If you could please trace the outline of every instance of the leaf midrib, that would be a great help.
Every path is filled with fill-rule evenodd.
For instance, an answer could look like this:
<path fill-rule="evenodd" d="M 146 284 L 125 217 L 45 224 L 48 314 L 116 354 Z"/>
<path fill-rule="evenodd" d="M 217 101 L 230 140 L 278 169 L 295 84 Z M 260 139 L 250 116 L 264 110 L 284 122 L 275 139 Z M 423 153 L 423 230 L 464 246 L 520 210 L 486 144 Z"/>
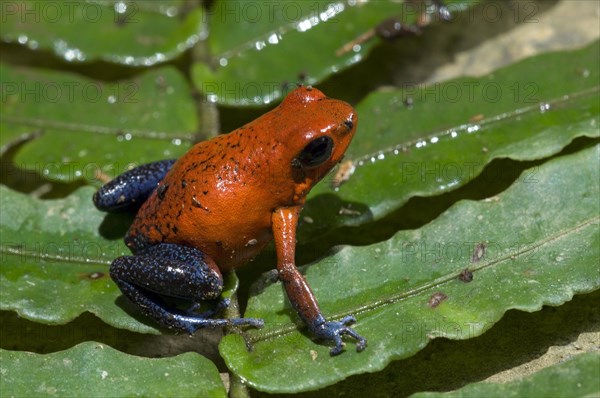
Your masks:
<path fill-rule="evenodd" d="M 193 141 L 193 134 L 189 133 L 178 132 L 172 133 L 116 127 L 111 127 L 78 123 L 69 123 L 30 117 L 26 118 L 22 118 L 11 116 L 5 116 L 0 119 L 0 123 L 4 123 L 16 125 L 37 127 L 47 129 L 61 129 L 65 130 L 89 133 L 111 135 L 118 135 L 126 133 L 131 134 L 136 138 L 142 138 L 162 140 L 166 140 L 179 139 L 187 141 L 190 143 Z"/>
<path fill-rule="evenodd" d="M 93 265 L 102 266 L 109 266 L 112 261 L 108 260 L 104 261 L 92 260 L 83 257 L 75 256 L 63 256 L 58 254 L 42 253 L 38 251 L 28 250 L 24 250 L 21 248 L 16 248 L 2 245 L 0 248 L 0 255 L 4 257 L 6 255 L 15 255 L 34 260 L 40 260 L 40 259 L 66 263 L 81 264 L 87 266 Z"/>

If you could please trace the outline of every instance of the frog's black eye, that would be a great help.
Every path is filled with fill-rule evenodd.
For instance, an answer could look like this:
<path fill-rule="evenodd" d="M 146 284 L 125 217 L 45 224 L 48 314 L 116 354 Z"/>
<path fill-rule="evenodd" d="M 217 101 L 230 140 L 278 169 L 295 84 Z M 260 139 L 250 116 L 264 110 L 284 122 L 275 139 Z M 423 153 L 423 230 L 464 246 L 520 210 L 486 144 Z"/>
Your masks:
<path fill-rule="evenodd" d="M 307 144 L 296 159 L 303 167 L 310 168 L 319 166 L 330 158 L 333 148 L 333 140 L 327 136 L 322 136 L 313 140 Z"/>

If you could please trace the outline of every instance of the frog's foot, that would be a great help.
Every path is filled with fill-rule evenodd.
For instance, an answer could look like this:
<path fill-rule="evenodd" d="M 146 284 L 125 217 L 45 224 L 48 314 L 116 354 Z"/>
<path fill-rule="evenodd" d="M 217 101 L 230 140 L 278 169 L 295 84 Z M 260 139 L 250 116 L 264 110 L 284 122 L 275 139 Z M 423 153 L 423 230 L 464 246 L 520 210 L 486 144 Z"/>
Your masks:
<path fill-rule="evenodd" d="M 325 321 L 324 317 L 319 317 L 311 329 L 317 338 L 329 341 L 333 341 L 336 345 L 330 351 L 330 355 L 333 356 L 340 354 L 343 350 L 344 344 L 342 340 L 342 335 L 348 335 L 357 341 L 356 348 L 358 352 L 363 351 L 367 345 L 367 340 L 350 327 L 348 326 L 356 322 L 356 320 L 353 316 L 346 316 L 340 321 Z"/>

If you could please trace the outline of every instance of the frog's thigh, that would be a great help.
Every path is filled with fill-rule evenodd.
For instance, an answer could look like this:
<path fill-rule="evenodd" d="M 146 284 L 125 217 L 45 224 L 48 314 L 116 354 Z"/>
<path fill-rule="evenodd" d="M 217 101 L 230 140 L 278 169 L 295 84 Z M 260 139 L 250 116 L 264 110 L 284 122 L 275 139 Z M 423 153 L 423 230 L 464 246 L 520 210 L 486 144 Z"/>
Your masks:
<path fill-rule="evenodd" d="M 162 301 L 161 295 L 183 298 L 194 302 L 219 297 L 223 287 L 223 280 L 220 272 L 213 261 L 199 249 L 164 243 L 144 250 L 133 256 L 126 256 L 115 259 L 110 269 L 111 276 L 125 296 L 135 303 L 145 315 L 152 318 L 161 325 L 193 334 L 198 328 L 232 326 L 242 326 L 263 327 L 263 320 L 250 318 L 230 319 L 206 319 L 207 314 L 196 314 L 171 308 Z"/>
<path fill-rule="evenodd" d="M 119 257 L 112 264 L 110 270 L 111 276 L 125 294 L 129 296 L 126 291 L 133 289 L 142 290 L 141 293 L 151 297 L 153 293 L 194 301 L 209 300 L 219 297 L 223 286 L 222 276 L 218 268 L 211 258 L 198 249 L 169 243 L 162 243 L 139 252 L 135 255 Z"/>

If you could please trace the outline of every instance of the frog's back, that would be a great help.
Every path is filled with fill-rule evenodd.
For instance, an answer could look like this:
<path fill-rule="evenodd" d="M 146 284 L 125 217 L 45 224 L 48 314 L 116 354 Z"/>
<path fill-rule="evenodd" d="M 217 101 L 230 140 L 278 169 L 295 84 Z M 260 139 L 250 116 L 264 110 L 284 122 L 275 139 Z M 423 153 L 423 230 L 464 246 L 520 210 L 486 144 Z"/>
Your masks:
<path fill-rule="evenodd" d="M 126 240 L 128 246 L 134 251 L 163 242 L 176 243 L 199 248 L 209 255 L 223 268 L 233 268 L 254 257 L 271 238 L 271 211 L 283 202 L 290 201 L 293 195 L 293 188 L 288 189 L 272 177 L 281 175 L 281 170 L 271 169 L 273 153 L 266 153 L 265 148 L 273 149 L 275 143 L 270 141 L 260 142 L 261 137 L 269 137 L 254 130 L 258 127 L 249 124 L 233 132 L 197 144 L 172 166 L 171 170 L 139 211 L 128 233 Z"/>

